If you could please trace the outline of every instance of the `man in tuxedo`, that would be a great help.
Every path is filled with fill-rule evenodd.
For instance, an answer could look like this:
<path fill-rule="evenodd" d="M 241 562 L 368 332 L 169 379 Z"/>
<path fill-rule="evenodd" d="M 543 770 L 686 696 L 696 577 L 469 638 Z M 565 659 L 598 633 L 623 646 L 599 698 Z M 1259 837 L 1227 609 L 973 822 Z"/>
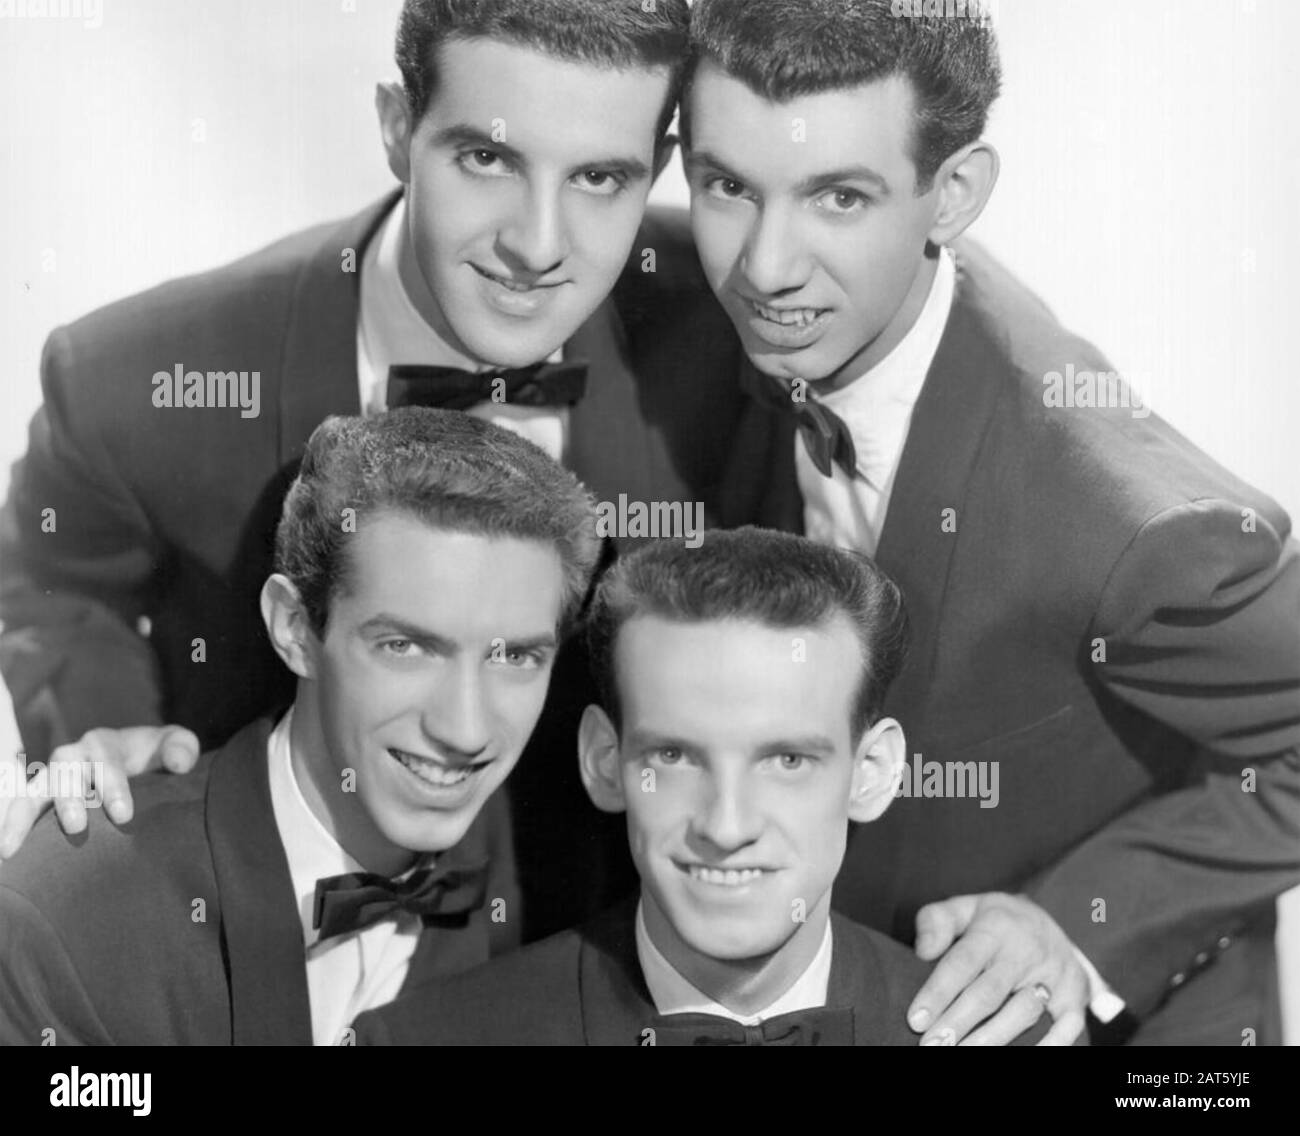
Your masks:
<path fill-rule="evenodd" d="M 601 580 L 589 617 L 587 633 L 602 700 L 584 712 L 579 749 L 584 784 L 598 809 L 626 814 L 628 838 L 640 878 L 640 894 L 587 924 L 445 981 L 433 981 L 358 1019 L 358 1040 L 364 1044 L 720 1044 L 917 1045 L 904 1011 L 930 968 L 902 945 L 830 911 L 832 884 L 842 861 L 850 822 L 873 822 L 888 808 L 907 757 L 902 728 L 882 712 L 884 696 L 905 655 L 906 618 L 899 590 L 867 558 L 778 532 L 747 529 L 712 533 L 697 551 L 670 540 L 647 545 L 622 558 Z M 1027 1029 L 1043 1015 L 1042 1000 L 1025 990 L 1017 1008 Z"/>
<path fill-rule="evenodd" d="M 518 435 L 456 412 L 409 407 L 368 419 L 331 417 L 312 433 L 276 533 L 275 566 L 261 593 L 261 611 L 274 649 L 296 682 L 289 712 L 248 725 L 186 776 L 146 775 L 135 785 L 136 817 L 121 829 L 97 816 L 82 840 L 69 839 L 48 814 L 18 855 L 0 868 L 0 1042 L 8 1044 L 338 1044 L 357 1014 L 390 1000 L 404 984 L 486 960 L 492 933 L 510 922 L 509 864 L 479 812 L 512 770 L 540 713 L 557 646 L 587 593 L 599 550 L 593 502 L 576 478 Z"/>
<path fill-rule="evenodd" d="M 222 269 L 167 284 L 94 313 L 50 336 L 43 363 L 44 398 L 0 524 L 0 660 L 31 760 L 100 727 L 59 757 L 97 763 L 109 816 L 130 817 L 125 774 L 165 761 L 176 769 L 291 695 L 255 613 L 279 504 L 305 440 L 323 417 L 424 401 L 466 409 L 535 439 L 607 501 L 701 503 L 721 476 L 722 448 L 716 445 L 743 401 L 734 379 L 743 356 L 696 263 L 684 215 L 643 212 L 652 181 L 674 148 L 669 135 L 689 17 L 685 0 L 480 0 L 407 0 L 397 35 L 402 84 L 380 86 L 376 103 L 389 166 L 403 189 L 347 221 L 297 234 Z M 576 778 L 556 783 L 549 758 L 554 745 L 570 746 L 586 696 L 581 659 L 559 660 L 554 697 L 511 788 L 535 932 L 570 924 L 599 887 L 597 838 L 556 818 L 590 813 Z M 38 808 L 36 795 L 9 803 L 0 856 L 12 853 Z M 259 393 L 258 412 L 205 402 L 230 374 Z M 70 832 L 86 824 L 80 800 L 58 806 Z"/>
<path fill-rule="evenodd" d="M 902 799 L 883 819 L 854 833 L 836 890 L 837 909 L 943 958 L 909 1010 L 916 1030 L 996 1044 L 1017 1032 L 1016 993 L 1040 984 L 1051 993 L 1052 1042 L 1068 1040 L 1088 1019 L 1095 1040 L 1239 1045 L 1276 1039 L 1274 899 L 1300 878 L 1300 558 L 1279 505 L 1214 463 L 1147 409 L 1094 348 L 1062 328 L 1039 301 L 978 247 L 958 239 L 980 213 L 997 179 L 998 155 L 980 136 L 1000 80 L 994 32 L 984 20 L 897 14 L 888 0 L 697 0 L 682 125 L 698 252 L 753 364 L 720 509 L 725 524 L 764 523 L 872 554 L 907 596 L 915 643 L 885 710 L 908 725 L 913 752 Z M 998 800 L 974 800 L 954 778 L 999 773 Z"/>

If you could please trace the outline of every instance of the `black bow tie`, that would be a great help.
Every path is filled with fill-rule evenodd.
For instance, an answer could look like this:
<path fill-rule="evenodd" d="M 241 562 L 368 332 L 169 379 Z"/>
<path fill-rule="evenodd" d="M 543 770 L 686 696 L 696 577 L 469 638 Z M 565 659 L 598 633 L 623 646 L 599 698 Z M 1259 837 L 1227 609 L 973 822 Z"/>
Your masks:
<path fill-rule="evenodd" d="M 420 406 L 456 410 L 466 410 L 480 403 L 493 402 L 529 407 L 549 407 L 570 406 L 579 401 L 585 390 L 588 365 L 584 359 L 557 363 L 542 363 L 531 367 L 474 373 L 451 367 L 414 365 L 396 365 L 389 368 L 387 387 L 387 407 Z"/>
<path fill-rule="evenodd" d="M 316 886 L 313 913 L 313 926 L 319 930 L 319 941 L 365 928 L 399 911 L 407 911 L 421 916 L 427 923 L 445 916 L 464 918 L 472 911 L 482 907 L 486 897 L 487 864 L 464 867 L 436 867 L 417 871 L 401 882 L 368 872 L 347 873 L 319 880 Z"/>
<path fill-rule="evenodd" d="M 760 373 L 751 365 L 745 365 L 742 374 L 742 387 L 761 403 L 780 412 L 792 414 L 813 463 L 823 476 L 832 477 L 832 465 L 837 463 L 852 480 L 857 476 L 856 450 L 849 428 L 836 413 L 818 402 L 806 382 L 797 388 L 771 376 Z"/>
<path fill-rule="evenodd" d="M 746 1026 L 725 1017 L 703 1013 L 684 1013 L 658 1016 L 650 1023 L 654 1033 L 654 1044 L 658 1046 L 721 1045 L 850 1046 L 854 1044 L 854 1013 L 852 1009 L 815 1008 L 771 1017 L 754 1026 Z"/>

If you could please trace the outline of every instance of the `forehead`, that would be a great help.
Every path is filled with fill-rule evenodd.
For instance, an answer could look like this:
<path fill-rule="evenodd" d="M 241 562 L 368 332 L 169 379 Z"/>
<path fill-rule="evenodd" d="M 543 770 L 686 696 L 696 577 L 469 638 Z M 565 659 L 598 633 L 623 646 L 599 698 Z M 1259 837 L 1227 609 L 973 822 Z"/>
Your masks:
<path fill-rule="evenodd" d="M 657 126 L 669 89 L 668 68 L 616 68 L 557 58 L 535 49 L 498 40 L 451 38 L 437 48 L 435 88 L 420 128 L 437 130 L 460 123 L 479 129 L 516 149 L 544 155 L 552 151 L 649 151 L 655 143 Z"/>
<path fill-rule="evenodd" d="M 346 540 L 346 585 L 331 605 L 331 615 L 352 626 L 385 614 L 454 640 L 473 641 L 482 638 L 541 635 L 554 631 L 559 618 L 563 594 L 563 566 L 558 552 L 552 545 L 535 541 L 445 530 L 403 513 L 383 512 L 362 522 Z"/>
<path fill-rule="evenodd" d="M 683 623 L 652 616 L 635 616 L 621 628 L 614 653 L 622 716 L 627 727 L 667 732 L 707 745 L 760 745 L 776 737 L 810 732 L 837 733 L 846 728 L 863 669 L 858 640 L 847 617 L 838 614 L 820 627 L 775 628 L 744 619 Z"/>
<path fill-rule="evenodd" d="M 747 181 L 778 187 L 792 185 L 818 172 L 838 170 L 848 166 L 867 165 L 893 182 L 905 181 L 914 171 L 912 157 L 914 97 L 910 82 L 903 76 L 892 76 L 859 86 L 799 96 L 786 101 L 774 102 L 726 73 L 712 60 L 703 61 L 692 83 L 690 95 L 691 152 L 706 153 L 724 162 L 736 175 L 747 175 Z"/>

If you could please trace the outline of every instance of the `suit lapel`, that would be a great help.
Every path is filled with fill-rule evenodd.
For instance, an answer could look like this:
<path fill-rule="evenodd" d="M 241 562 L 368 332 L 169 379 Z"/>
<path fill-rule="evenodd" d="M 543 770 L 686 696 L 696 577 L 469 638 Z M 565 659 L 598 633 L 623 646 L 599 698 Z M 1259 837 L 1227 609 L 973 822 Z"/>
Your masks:
<path fill-rule="evenodd" d="M 940 611 L 953 555 L 963 525 L 971 521 L 964 514 L 965 493 L 1006 373 L 1004 359 L 973 302 L 973 285 L 966 277 L 959 258 L 956 295 L 946 328 L 915 407 L 898 469 L 875 561 L 900 585 L 907 604 L 913 647 L 892 701 L 898 706 L 901 691 L 924 689 L 933 670 Z"/>
<path fill-rule="evenodd" d="M 583 931 L 579 956 L 581 1009 L 586 1046 L 625 1046 L 642 1044 L 642 1033 L 657 1014 L 642 974 L 635 943 L 635 915 L 637 899 L 635 895 L 591 922 Z"/>
<path fill-rule="evenodd" d="M 288 319 L 279 389 L 280 428 L 278 453 L 280 467 L 297 460 L 313 430 L 330 414 L 358 414 L 360 409 L 356 363 L 361 262 L 367 245 L 400 196 L 400 190 L 332 229 L 301 269 Z M 343 250 L 354 249 L 356 272 L 342 272 Z"/>
<path fill-rule="evenodd" d="M 627 334 L 613 299 L 607 299 L 570 339 L 565 349 L 566 358 L 586 358 L 590 365 L 586 395 L 571 411 L 567 461 L 568 466 L 601 500 L 616 501 L 619 493 L 627 493 L 629 500 L 647 501 L 669 497 L 671 466 L 656 435 L 646 425 L 640 409 L 636 375 L 631 362 Z"/>
<path fill-rule="evenodd" d="M 205 819 L 220 905 L 222 942 L 230 990 L 233 1044 L 312 1044 L 312 1035 L 302 927 L 286 858 L 273 813 L 267 764 L 267 741 L 272 722 L 264 719 L 242 730 L 213 761 L 205 808 Z"/>
<path fill-rule="evenodd" d="M 719 523 L 724 527 L 753 525 L 803 534 L 803 505 L 797 482 L 794 453 L 796 429 L 794 415 L 778 413 L 750 397 L 742 411 L 718 494 Z M 753 375 L 753 365 L 747 359 L 741 364 Z"/>
<path fill-rule="evenodd" d="M 897 1044 L 900 1023 L 889 1023 L 890 1001 L 886 993 L 887 975 L 881 973 L 872 952 L 867 949 L 860 929 L 839 915 L 831 914 L 833 939 L 831 971 L 827 989 L 827 1006 L 833 1008 L 850 1008 L 854 1016 L 854 1046 L 873 1046 Z"/>

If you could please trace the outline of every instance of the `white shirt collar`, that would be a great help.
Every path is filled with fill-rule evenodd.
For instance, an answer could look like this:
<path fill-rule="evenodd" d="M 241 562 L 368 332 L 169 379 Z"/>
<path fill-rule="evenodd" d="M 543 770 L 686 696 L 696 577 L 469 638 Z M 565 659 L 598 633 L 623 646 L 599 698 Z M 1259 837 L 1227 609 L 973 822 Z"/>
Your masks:
<path fill-rule="evenodd" d="M 935 275 L 921 313 L 900 342 L 880 361 L 848 385 L 818 396 L 819 401 L 837 413 L 845 422 L 853 435 L 859 474 L 878 490 L 883 490 L 901 455 L 912 412 L 938 348 L 950 313 L 955 291 L 956 271 L 952 253 L 944 247 L 940 253 Z"/>
<path fill-rule="evenodd" d="M 832 958 L 832 931 L 829 918 L 820 947 L 805 971 L 785 993 L 758 1013 L 746 1016 L 735 1013 L 698 990 L 673 967 L 651 940 L 643 915 L 643 904 L 639 902 L 636 910 L 635 929 L 637 953 L 647 987 L 659 1014 L 705 1013 L 724 1017 L 743 1025 L 758 1025 L 761 1021 L 783 1014 L 819 1007 L 826 1005 Z"/>
<path fill-rule="evenodd" d="M 268 742 L 268 753 L 271 797 L 274 816 L 286 854 L 303 929 L 304 944 L 310 946 L 316 942 L 317 932 L 313 927 L 313 913 L 316 884 L 320 878 L 366 870 L 332 836 L 312 811 L 301 791 L 292 766 L 290 732 L 293 711 L 291 707 L 271 732 Z"/>

